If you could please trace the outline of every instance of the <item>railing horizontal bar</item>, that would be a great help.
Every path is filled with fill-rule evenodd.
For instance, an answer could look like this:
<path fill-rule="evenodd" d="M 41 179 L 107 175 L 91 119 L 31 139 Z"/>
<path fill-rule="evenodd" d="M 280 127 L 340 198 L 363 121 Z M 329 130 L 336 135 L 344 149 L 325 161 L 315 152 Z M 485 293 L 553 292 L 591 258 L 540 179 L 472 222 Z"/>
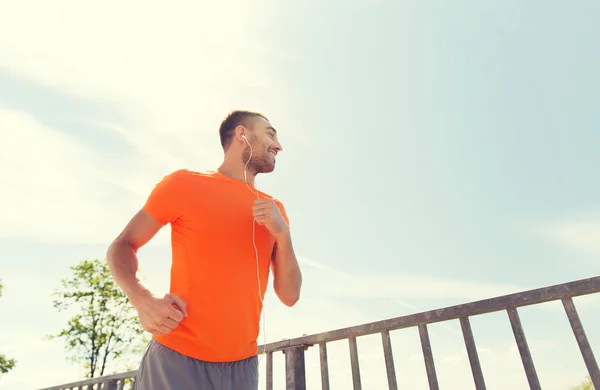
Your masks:
<path fill-rule="evenodd" d="M 469 319 L 468 317 L 461 317 L 460 322 L 466 347 L 469 359 L 475 385 L 477 390 L 485 390 L 486 388 L 484 379 L 478 355 L 475 342 L 472 331 Z"/>
<path fill-rule="evenodd" d="M 596 389 L 600 389 L 600 370 L 596 361 L 595 357 L 588 340 L 584 329 L 572 299 L 570 298 L 563 298 L 562 302 L 581 352 L 589 374 L 593 384 Z"/>
<path fill-rule="evenodd" d="M 356 338 L 352 337 L 349 340 L 349 346 L 351 362 L 351 366 L 353 382 L 353 390 L 362 390 L 358 353 Z"/>
<path fill-rule="evenodd" d="M 525 370 L 527 379 L 531 390 L 541 390 L 541 386 L 526 339 L 518 313 L 516 308 L 510 307 L 507 310 L 511 325 L 521 358 L 523 366 Z"/>
<path fill-rule="evenodd" d="M 439 386 L 436 373 L 431 345 L 426 324 L 419 324 L 418 326 L 421 342 L 424 358 L 428 380 L 430 390 L 439 390 Z"/>
<path fill-rule="evenodd" d="M 131 371 L 120 373 L 99 377 L 89 379 L 65 384 L 41 389 L 39 390 L 58 390 L 74 388 L 99 384 L 113 380 L 130 379 L 134 378 L 137 374 L 137 370 L 133 370 L 135 371 Z"/>
<path fill-rule="evenodd" d="M 327 352 L 327 346 L 325 342 L 320 345 L 320 362 L 321 378 L 322 390 L 330 390 L 329 377 L 328 365 Z"/>
<path fill-rule="evenodd" d="M 510 307 L 514 308 L 600 292 L 600 276 L 595 277 L 502 296 L 409 315 L 361 325 L 290 339 L 258 346 L 259 353 L 281 351 L 293 347 L 306 346 L 373 334 L 421 325 L 433 323 L 504 310 Z M 88 387 L 110 380 L 132 379 L 137 375 L 137 370 L 45 388 L 39 390 L 55 390 L 72 389 Z"/>
<path fill-rule="evenodd" d="M 392 350 L 390 334 L 387 330 L 381 333 L 385 360 L 388 383 L 389 390 L 398 390 L 397 382 Z"/>
<path fill-rule="evenodd" d="M 577 296 L 600 292 L 600 276 L 590 278 L 507 295 L 458 305 L 365 324 L 281 341 L 267 344 L 265 350 L 270 351 L 275 351 L 299 345 L 312 345 L 378 333 L 387 330 L 394 330 L 411 327 L 424 323 L 428 324 L 482 314 L 504 310 L 509 307 L 519 307 L 548 302 L 561 299 L 567 296 Z"/>

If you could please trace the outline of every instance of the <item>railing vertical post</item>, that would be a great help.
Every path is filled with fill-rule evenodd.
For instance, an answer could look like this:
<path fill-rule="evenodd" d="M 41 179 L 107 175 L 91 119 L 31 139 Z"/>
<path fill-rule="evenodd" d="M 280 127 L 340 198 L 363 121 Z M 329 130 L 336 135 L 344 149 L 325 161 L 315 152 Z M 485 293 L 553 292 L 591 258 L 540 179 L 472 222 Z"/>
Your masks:
<path fill-rule="evenodd" d="M 517 345 L 526 374 L 527 379 L 531 390 L 541 390 L 541 387 L 533 361 L 526 339 L 518 313 L 516 307 L 509 307 L 507 310 L 511 325 Z"/>
<path fill-rule="evenodd" d="M 117 390 L 118 382 L 117 380 L 110 380 L 108 381 L 103 383 L 102 386 L 102 390 Z"/>
<path fill-rule="evenodd" d="M 300 345 L 284 349 L 286 368 L 286 390 L 306 390 L 305 365 L 304 346 Z"/>
<path fill-rule="evenodd" d="M 391 342 L 390 335 L 389 331 L 386 330 L 381 333 L 384 353 L 388 383 L 389 390 L 398 390 L 398 388 L 395 371 Z"/>
<path fill-rule="evenodd" d="M 593 352 L 578 314 L 573 301 L 570 297 L 562 298 L 563 305 L 567 315 L 584 361 L 593 384 L 595 388 L 600 389 L 600 371 Z"/>
<path fill-rule="evenodd" d="M 267 352 L 266 373 L 266 390 L 273 390 L 273 352 Z"/>
<path fill-rule="evenodd" d="M 460 322 L 467 351 L 471 367 L 475 385 L 477 390 L 485 390 L 486 388 L 484 379 L 478 355 L 472 331 L 469 319 L 468 317 L 460 317 Z"/>
<path fill-rule="evenodd" d="M 358 353 L 357 342 L 355 337 L 349 337 L 349 347 L 351 362 L 351 367 L 353 382 L 353 390 L 362 390 Z"/>
<path fill-rule="evenodd" d="M 439 390 L 439 386 L 437 378 L 433 356 L 428 332 L 426 324 L 419 324 L 418 326 L 421 342 L 425 363 L 429 386 L 430 390 Z"/>
<path fill-rule="evenodd" d="M 328 366 L 327 351 L 327 347 L 326 343 L 320 343 L 320 360 L 321 374 L 321 378 L 322 390 L 330 390 L 329 379 Z"/>

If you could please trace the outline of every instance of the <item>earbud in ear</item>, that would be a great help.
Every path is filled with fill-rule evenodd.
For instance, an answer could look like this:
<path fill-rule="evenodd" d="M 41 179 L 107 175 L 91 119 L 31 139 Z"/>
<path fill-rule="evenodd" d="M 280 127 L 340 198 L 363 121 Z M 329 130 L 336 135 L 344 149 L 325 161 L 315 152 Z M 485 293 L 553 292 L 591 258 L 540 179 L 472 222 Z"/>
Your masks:
<path fill-rule="evenodd" d="M 241 137 L 247 141 L 247 139 L 245 135 L 241 135 L 243 136 Z"/>

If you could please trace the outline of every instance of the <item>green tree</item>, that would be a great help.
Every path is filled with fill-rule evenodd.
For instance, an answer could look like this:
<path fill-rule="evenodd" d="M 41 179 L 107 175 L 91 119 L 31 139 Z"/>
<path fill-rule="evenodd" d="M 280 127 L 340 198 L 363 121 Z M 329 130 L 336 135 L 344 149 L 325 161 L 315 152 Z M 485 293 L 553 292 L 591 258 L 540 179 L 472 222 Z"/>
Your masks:
<path fill-rule="evenodd" d="M 8 373 L 11 369 L 13 369 L 16 363 L 17 362 L 13 359 L 8 359 L 5 355 L 1 354 L 0 355 L 0 374 L 4 374 Z M 3 285 L 0 279 L 0 297 L 2 293 L 2 291 Z"/>
<path fill-rule="evenodd" d="M 569 388 L 571 389 L 569 390 L 595 390 L 595 389 L 592 382 L 590 377 L 588 376 L 586 380 L 577 386 Z"/>
<path fill-rule="evenodd" d="M 90 378 L 104 375 L 107 363 L 133 356 L 140 353 L 147 340 L 144 336 L 144 330 L 137 318 L 137 314 L 126 296 L 115 283 L 105 261 L 95 260 L 86 260 L 70 268 L 72 272 L 71 278 L 62 280 L 62 289 L 55 292 L 53 306 L 60 311 L 68 310 L 74 313 L 67 325 L 60 333 L 48 336 L 50 339 L 61 338 L 65 341 L 65 348 L 69 353 L 69 359 L 82 365 L 87 371 L 86 377 Z"/>

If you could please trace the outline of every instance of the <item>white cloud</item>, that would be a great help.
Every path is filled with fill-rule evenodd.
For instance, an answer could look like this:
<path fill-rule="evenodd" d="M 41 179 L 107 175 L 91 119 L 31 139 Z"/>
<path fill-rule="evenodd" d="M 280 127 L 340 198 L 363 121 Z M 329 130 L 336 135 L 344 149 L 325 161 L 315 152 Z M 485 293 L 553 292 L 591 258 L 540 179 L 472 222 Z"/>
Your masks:
<path fill-rule="evenodd" d="M 0 69 L 73 98 L 106 103 L 119 108 L 123 122 L 107 122 L 75 113 L 64 119 L 91 127 L 99 134 L 109 132 L 120 137 L 121 146 L 129 146 L 132 152 L 128 155 L 77 140 L 58 129 L 49 128 L 27 113 L 2 109 L 0 116 L 3 179 L 10 191 L 3 191 L 2 197 L 6 223 L 0 227 L 0 235 L 26 236 L 49 241 L 102 242 L 112 239 L 141 204 L 157 180 L 170 171 L 181 168 L 202 169 L 215 166 L 222 156 L 217 131 L 220 121 L 229 110 L 237 108 L 278 111 L 277 83 L 269 70 L 271 53 L 262 40 L 252 39 L 261 8 L 241 1 L 211 2 L 181 1 L 174 5 L 110 1 L 93 5 L 70 0 L 59 0 L 51 4 L 14 1 L 3 1 L 0 16 Z M 129 193 L 126 198 L 106 186 L 116 187 Z"/>
<path fill-rule="evenodd" d="M 454 364 L 462 362 L 464 360 L 460 357 L 458 356 L 454 356 L 450 355 L 452 356 L 447 356 L 440 359 L 440 362 L 450 364 Z"/>
<path fill-rule="evenodd" d="M 556 350 L 561 349 L 565 345 L 558 345 L 557 343 L 548 340 L 535 338 L 530 336 L 527 340 L 527 344 L 531 354 L 535 354 L 538 353 L 540 357 L 543 354 L 550 354 L 552 350 Z M 517 344 L 511 345 L 508 349 L 509 354 L 519 354 L 519 350 Z"/>
<path fill-rule="evenodd" d="M 352 274 L 335 270 L 327 266 L 312 260 L 300 259 L 304 265 L 322 270 L 318 276 L 329 283 L 320 283 L 317 287 L 319 291 L 328 293 L 334 296 L 372 298 L 385 297 L 413 310 L 418 310 L 415 305 L 407 302 L 410 298 L 422 300 L 443 298 L 453 300 L 457 300 L 462 303 L 472 300 L 489 298 L 524 290 L 522 286 L 474 282 L 457 279 L 441 278 L 417 275 L 380 273 L 350 275 Z"/>
<path fill-rule="evenodd" d="M 198 153 L 199 134 L 209 132 L 214 135 L 214 130 L 226 111 L 237 105 L 264 104 L 264 100 L 256 96 L 256 88 L 269 88 L 264 94 L 274 97 L 272 75 L 269 71 L 270 53 L 263 40 L 253 39 L 252 33 L 261 14 L 260 7 L 241 1 L 208 2 L 180 1 L 176 5 L 163 3 L 105 1 L 97 4 L 85 4 L 71 0 L 60 0 L 51 3 L 5 2 L 0 17 L 0 55 L 2 66 L 14 73 L 76 97 L 104 99 L 120 105 L 137 121 L 136 130 L 153 133 L 165 147 L 182 144 L 178 137 L 187 137 L 189 152 Z"/>
<path fill-rule="evenodd" d="M 539 229 L 542 235 L 576 252 L 598 255 L 600 254 L 600 213 L 594 212 L 587 215 L 570 218 L 546 224 Z"/>
<path fill-rule="evenodd" d="M 174 166 L 167 163 L 160 167 L 149 158 L 125 159 L 125 164 L 112 162 L 117 156 L 107 160 L 107 151 L 97 149 L 75 137 L 44 124 L 28 113 L 0 106 L 0 171 L 4 190 L 0 192 L 0 212 L 3 222 L 0 226 L 0 237 L 20 237 L 44 242 L 67 243 L 98 243 L 107 245 L 125 225 L 128 220 L 142 205 L 155 183 Z M 166 232 L 161 232 L 151 245 L 168 242 Z"/>
<path fill-rule="evenodd" d="M 0 227 L 0 236 L 25 236 L 36 239 L 47 240 L 92 241 L 105 238 L 103 228 L 114 223 L 118 206 L 111 207 L 104 210 L 98 209 L 103 190 L 102 186 L 115 183 L 106 182 L 111 178 L 103 177 L 101 158 L 96 151 L 83 145 L 73 138 L 41 124 L 29 115 L 23 112 L 0 108 L 0 154 L 1 163 L 0 172 L 2 176 L 4 190 L 0 192 L 0 211 L 4 223 Z"/>
<path fill-rule="evenodd" d="M 0 226 L 0 237 L 24 237 L 45 242 L 97 243 L 108 244 L 143 203 L 157 181 L 168 172 L 186 166 L 166 150 L 161 153 L 156 140 L 132 136 L 130 130 L 120 125 L 97 125 L 98 131 L 120 132 L 124 143 L 131 145 L 131 155 L 110 155 L 112 151 L 97 148 L 79 138 L 43 123 L 29 113 L 0 106 L 0 170 L 4 190 L 0 192 L 0 210 L 3 222 Z M 161 233 L 150 245 L 167 242 L 165 233 Z"/>

